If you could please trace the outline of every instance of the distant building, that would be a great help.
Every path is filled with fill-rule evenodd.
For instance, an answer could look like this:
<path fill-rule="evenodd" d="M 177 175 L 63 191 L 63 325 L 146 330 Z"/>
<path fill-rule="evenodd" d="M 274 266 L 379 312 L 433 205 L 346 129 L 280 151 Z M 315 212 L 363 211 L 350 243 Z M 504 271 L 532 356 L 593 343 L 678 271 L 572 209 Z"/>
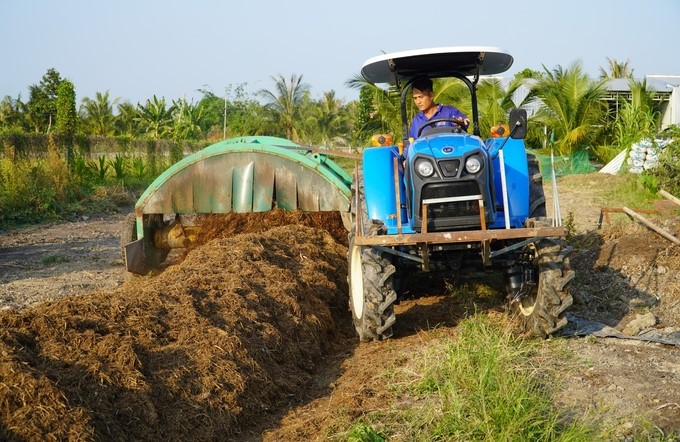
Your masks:
<path fill-rule="evenodd" d="M 673 124 L 680 127 L 680 75 L 648 75 L 644 77 L 649 91 L 655 91 L 655 99 L 659 104 L 661 116 L 661 130 Z M 627 101 L 631 99 L 630 80 L 626 78 L 609 79 L 606 85 L 607 94 L 602 98 L 617 110 L 622 100 Z M 513 93 L 512 100 L 516 106 L 521 105 L 531 117 L 542 106 L 539 100 L 522 105 L 532 86 L 538 80 L 532 79 L 526 79 L 523 84 Z"/>
<path fill-rule="evenodd" d="M 675 125 L 680 127 L 680 75 L 646 75 L 645 78 L 647 85 L 648 91 L 655 91 L 661 114 L 661 130 L 671 125 Z M 618 97 L 630 100 L 630 89 L 628 79 L 613 79 L 608 82 L 607 88 L 610 93 L 609 99 L 615 99 Z"/>

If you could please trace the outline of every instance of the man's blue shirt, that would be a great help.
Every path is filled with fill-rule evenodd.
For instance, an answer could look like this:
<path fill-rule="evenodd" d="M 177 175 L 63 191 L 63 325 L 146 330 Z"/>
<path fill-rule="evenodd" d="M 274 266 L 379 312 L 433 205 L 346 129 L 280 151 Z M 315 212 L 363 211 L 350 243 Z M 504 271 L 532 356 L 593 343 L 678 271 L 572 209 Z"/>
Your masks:
<path fill-rule="evenodd" d="M 419 130 L 423 124 L 434 119 L 447 118 L 460 118 L 464 119 L 468 117 L 453 106 L 443 105 L 439 104 L 437 110 L 433 116 L 428 119 L 422 111 L 413 117 L 409 131 L 409 137 L 416 139 Z M 450 122 L 441 122 L 436 124 L 436 126 L 451 126 L 454 124 Z"/>

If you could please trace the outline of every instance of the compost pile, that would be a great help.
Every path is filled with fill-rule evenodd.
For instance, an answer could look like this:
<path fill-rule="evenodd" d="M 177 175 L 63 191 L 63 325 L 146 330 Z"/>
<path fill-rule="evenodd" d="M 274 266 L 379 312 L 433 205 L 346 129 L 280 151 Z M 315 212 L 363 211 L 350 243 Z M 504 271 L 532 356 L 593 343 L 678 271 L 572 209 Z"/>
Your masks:
<path fill-rule="evenodd" d="M 263 217 L 235 216 L 221 225 L 266 232 L 234 235 L 230 227 L 220 233 L 216 223 L 211 233 L 214 238 L 203 237 L 205 244 L 188 252 L 182 261 L 154 277 L 136 278 L 120 288 L 41 304 L 28 310 L 2 312 L 0 319 L 0 405 L 3 418 L 0 440 L 40 440 L 47 435 L 55 440 L 222 440 L 236 437 L 270 410 L 286 407 L 312 380 L 313 373 L 339 332 L 336 322 L 347 316 L 346 247 L 327 232 L 335 230 L 342 241 L 342 224 L 338 214 L 284 215 L 275 211 Z M 307 226 L 323 225 L 325 230 Z"/>
<path fill-rule="evenodd" d="M 262 214 L 234 214 L 195 220 L 203 226 L 198 247 L 186 252 L 172 251 L 169 265 L 158 276 L 127 278 L 120 256 L 119 229 L 125 215 L 16 230 L 0 236 L 0 440 L 216 440 L 261 441 L 343 439 L 352 422 L 389 407 L 419 405 L 419 398 L 396 397 L 391 369 L 404 366 L 432 342 L 456 335 L 458 322 L 477 311 L 503 311 L 505 298 L 502 278 L 490 278 L 488 273 L 414 278 L 404 291 L 411 295 L 394 306 L 398 319 L 393 338 L 389 342 L 357 344 L 347 305 L 346 231 L 338 214 L 273 211 Z M 562 213 L 571 232 L 574 304 L 568 313 L 617 329 L 630 339 L 562 338 L 538 351 L 539 369 L 560 376 L 556 404 L 578 414 L 604 407 L 598 419 L 619 425 L 614 437 L 624 441 L 643 416 L 659 430 L 680 432 L 680 353 L 677 346 L 638 341 L 646 326 L 669 337 L 680 334 L 680 247 L 619 212 L 597 229 L 601 208 L 612 206 L 604 192 L 617 177 L 597 173 L 560 179 Z M 680 209 L 677 204 L 645 217 L 680 239 Z"/>

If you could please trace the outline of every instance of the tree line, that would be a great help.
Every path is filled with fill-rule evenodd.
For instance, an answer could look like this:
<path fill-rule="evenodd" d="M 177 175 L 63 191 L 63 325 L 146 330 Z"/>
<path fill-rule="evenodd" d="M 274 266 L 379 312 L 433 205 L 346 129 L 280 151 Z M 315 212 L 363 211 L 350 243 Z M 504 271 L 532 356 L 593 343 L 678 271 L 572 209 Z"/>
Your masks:
<path fill-rule="evenodd" d="M 379 133 L 390 133 L 399 141 L 402 131 L 398 91 L 393 88 L 370 84 L 358 75 L 348 80 L 346 85 L 359 91 L 358 101 L 345 102 L 329 90 L 316 100 L 300 74 L 272 76 L 273 88 L 247 93 L 244 84 L 227 88 L 223 97 L 206 88 L 197 102 L 155 96 L 135 105 L 111 97 L 108 91 L 99 92 L 76 103 L 76 86 L 54 69 L 49 69 L 39 83 L 30 86 L 28 99 L 4 97 L 0 103 L 0 226 L 20 222 L 32 222 L 90 210 L 88 204 L 112 201 L 110 188 L 133 194 L 142 190 L 166 168 L 186 155 L 187 150 L 194 151 L 222 139 L 246 135 L 264 135 L 284 137 L 304 145 L 354 149 L 370 145 L 370 136 Z M 479 127 L 484 138 L 493 126 L 506 123 L 510 109 L 522 106 L 532 108 L 526 145 L 540 153 L 554 152 L 566 157 L 583 152 L 603 164 L 635 141 L 658 134 L 661 117 L 658 96 L 648 89 L 645 80 L 634 80 L 629 64 L 609 59 L 609 67 L 601 69 L 599 78 L 589 78 L 579 62 L 540 71 L 526 69 L 516 74 L 507 84 L 496 78 L 482 79 L 478 85 Z M 676 128 L 670 133 L 676 141 L 667 147 L 656 172 L 643 177 L 648 188 L 662 186 L 671 191 L 680 190 L 680 131 Z M 470 93 L 462 82 L 454 79 L 436 79 L 435 84 L 436 101 L 454 105 L 471 116 Z M 607 79 L 627 78 L 631 98 L 613 102 L 605 100 Z M 42 149 L 35 159 L 23 154 L 24 144 Z M 104 147 L 99 155 L 86 149 L 93 145 Z M 412 116 L 417 109 L 409 102 L 408 114 Z"/>
<path fill-rule="evenodd" d="M 229 86 L 222 97 L 207 89 L 198 90 L 202 95 L 198 102 L 154 96 L 135 105 L 110 96 L 109 92 L 97 92 L 94 97 L 84 97 L 75 111 L 71 129 L 74 136 L 125 137 L 158 140 L 215 142 L 221 139 L 244 135 L 267 135 L 284 137 L 303 144 L 345 147 L 366 145 L 373 133 L 392 132 L 398 140 L 401 133 L 398 95 L 394 90 L 365 82 L 359 75 L 349 80 L 346 85 L 359 90 L 359 100 L 346 103 L 337 97 L 333 90 L 324 92 L 319 99 L 312 98 L 309 85 L 304 83 L 302 75 L 293 74 L 272 76 L 273 87 L 248 94 L 244 85 Z M 506 123 L 510 108 L 535 104 L 537 110 L 531 117 L 531 131 L 527 141 L 532 148 L 541 149 L 549 138 L 559 153 L 567 155 L 588 148 L 598 159 L 606 160 L 637 139 L 656 133 L 660 120 L 659 102 L 653 91 L 648 91 L 646 80 L 635 80 L 629 62 L 621 63 L 608 58 L 609 66 L 600 69 L 600 78 L 592 79 L 584 71 L 580 62 L 541 71 L 525 70 L 517 73 L 507 87 L 499 79 L 483 79 L 478 86 L 478 95 L 481 133 L 486 135 L 493 125 Z M 28 101 L 7 96 L 0 102 L 0 133 L 16 132 L 46 134 L 55 129 L 59 88 L 66 80 L 54 69 L 49 69 L 39 83 L 29 86 Z M 469 94 L 464 84 L 456 79 L 441 79 L 436 82 L 436 101 L 455 105 L 471 115 Z M 606 92 L 606 81 L 612 78 L 628 78 L 632 99 L 613 104 L 602 100 Z M 527 91 L 518 103 L 517 96 L 521 87 Z"/>
<path fill-rule="evenodd" d="M 244 135 L 267 135 L 278 136 L 309 144 L 335 144 L 346 146 L 355 141 L 352 122 L 356 103 L 345 103 L 332 91 L 324 92 L 320 99 L 311 98 L 309 85 L 303 82 L 303 76 L 294 74 L 289 77 L 280 76 L 272 77 L 274 89 L 262 89 L 254 95 L 245 93 L 245 84 L 226 88 L 224 96 L 219 96 L 209 89 L 198 90 L 202 95 L 198 103 L 181 98 L 169 101 L 164 97 L 153 96 L 142 103 L 132 104 L 110 96 L 109 91 L 96 93 L 94 97 L 83 97 L 73 120 L 75 135 L 101 137 L 124 137 L 157 140 L 216 142 L 221 139 Z M 50 68 L 39 83 L 29 86 L 28 101 L 7 96 L 0 101 L 0 133 L 45 134 L 56 131 L 58 90 L 66 81 L 56 69 Z"/>

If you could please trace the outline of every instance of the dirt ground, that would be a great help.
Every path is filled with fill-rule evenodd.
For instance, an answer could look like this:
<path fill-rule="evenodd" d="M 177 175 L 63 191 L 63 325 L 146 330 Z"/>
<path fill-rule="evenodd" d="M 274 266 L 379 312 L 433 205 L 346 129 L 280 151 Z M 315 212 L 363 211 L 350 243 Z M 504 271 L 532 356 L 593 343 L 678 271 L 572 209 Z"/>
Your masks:
<path fill-rule="evenodd" d="M 451 285 L 460 282 L 452 275 L 436 278 L 412 291 L 419 296 L 398 303 L 394 338 L 382 343 L 357 343 L 347 308 L 346 243 L 340 217 L 276 213 L 263 217 L 234 216 L 220 221 L 221 235 L 186 253 L 172 252 L 169 266 L 157 276 L 132 277 L 123 270 L 119 235 L 124 214 L 95 216 L 75 222 L 30 227 L 0 234 L 0 440 L 316 440 L 341 439 L 346 428 L 337 428 L 339 415 L 350 422 L 364 413 L 388 409 L 395 400 L 384 371 L 415 357 L 428 342 L 456 334 L 457 323 L 481 304 L 479 299 L 464 299 L 451 294 Z M 670 337 L 680 336 L 680 247 L 621 214 L 612 214 L 610 223 L 597 230 L 600 208 L 612 206 L 602 196 L 609 182 L 619 178 L 601 174 L 560 178 L 561 215 L 572 217 L 570 244 L 575 248 L 570 261 L 578 274 L 572 286 L 574 319 L 595 321 L 619 337 L 561 336 L 544 343 L 536 360 L 557 379 L 557 401 L 577 413 L 601 413 L 615 440 L 646 428 L 654 435 L 680 433 L 680 346 L 640 340 L 651 331 Z M 646 216 L 680 238 L 680 211 L 663 203 L 659 214 Z M 481 301 L 482 309 L 503 312 L 502 295 Z"/>

